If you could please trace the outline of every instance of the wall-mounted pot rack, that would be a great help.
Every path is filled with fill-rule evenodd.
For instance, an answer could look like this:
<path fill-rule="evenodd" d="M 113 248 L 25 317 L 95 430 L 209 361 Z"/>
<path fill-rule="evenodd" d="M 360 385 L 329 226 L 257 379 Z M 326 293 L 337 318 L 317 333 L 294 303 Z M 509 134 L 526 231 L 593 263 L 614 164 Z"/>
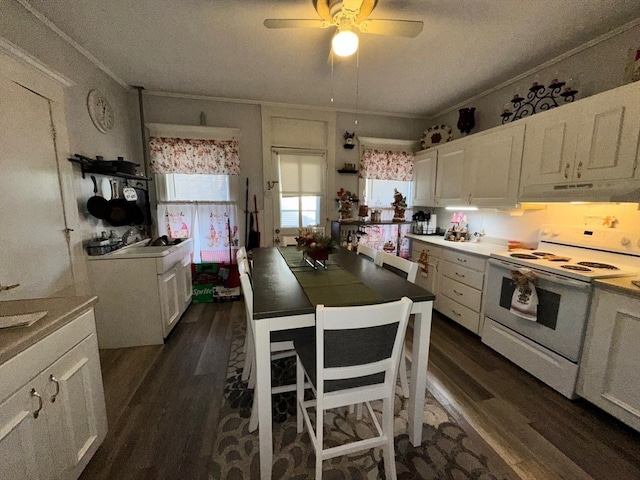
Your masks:
<path fill-rule="evenodd" d="M 109 165 L 103 165 L 101 160 L 97 160 L 82 156 L 82 155 L 75 154 L 75 158 L 68 158 L 68 161 L 79 164 L 81 168 L 82 178 L 85 178 L 85 174 L 99 174 L 122 178 L 131 180 L 152 181 L 152 177 L 141 176 L 118 171 L 117 169 Z"/>

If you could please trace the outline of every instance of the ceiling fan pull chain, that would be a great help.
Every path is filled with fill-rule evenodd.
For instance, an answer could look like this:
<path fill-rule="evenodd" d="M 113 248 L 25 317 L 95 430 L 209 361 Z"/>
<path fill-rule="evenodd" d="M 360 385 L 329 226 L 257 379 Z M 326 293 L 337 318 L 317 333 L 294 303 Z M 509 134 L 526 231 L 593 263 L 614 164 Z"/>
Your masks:
<path fill-rule="evenodd" d="M 331 95 L 330 102 L 333 103 L 334 101 L 334 55 L 333 50 L 332 48 L 330 52 L 331 64 Z"/>
<path fill-rule="evenodd" d="M 360 52 L 359 48 L 356 53 L 356 88 L 355 117 L 355 125 L 359 124 L 358 123 L 358 110 L 359 88 L 359 50 Z"/>

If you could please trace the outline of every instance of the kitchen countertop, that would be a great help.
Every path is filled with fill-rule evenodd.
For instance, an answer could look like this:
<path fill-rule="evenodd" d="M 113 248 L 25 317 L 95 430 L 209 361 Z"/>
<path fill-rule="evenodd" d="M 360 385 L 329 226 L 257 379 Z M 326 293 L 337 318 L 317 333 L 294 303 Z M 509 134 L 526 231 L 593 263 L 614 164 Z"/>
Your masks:
<path fill-rule="evenodd" d="M 418 235 L 409 233 L 405 237 L 418 241 L 429 243 L 463 252 L 485 257 L 489 257 L 491 253 L 507 250 L 506 239 L 503 244 L 497 243 L 490 243 L 485 241 L 473 242 L 456 242 L 444 240 L 444 236 L 436 235 Z"/>
<path fill-rule="evenodd" d="M 63 326 L 94 305 L 99 299 L 95 296 L 83 296 L 81 297 L 58 297 L 34 299 L 0 301 L 0 316 L 18 315 L 42 311 L 47 311 L 47 315 L 34 323 L 30 326 L 5 329 L 0 329 L 0 365 Z"/>
<path fill-rule="evenodd" d="M 635 297 L 640 299 L 640 288 L 630 282 L 639 278 L 635 277 L 619 277 L 617 278 L 599 279 L 594 282 L 596 287 L 608 290 L 613 292 Z"/>
<path fill-rule="evenodd" d="M 165 257 L 176 251 L 181 250 L 191 249 L 192 239 L 188 238 L 176 244 L 156 246 L 148 245 L 151 240 L 148 239 L 132 244 L 102 255 L 96 255 L 86 257 L 91 261 L 139 258 L 158 258 Z"/>

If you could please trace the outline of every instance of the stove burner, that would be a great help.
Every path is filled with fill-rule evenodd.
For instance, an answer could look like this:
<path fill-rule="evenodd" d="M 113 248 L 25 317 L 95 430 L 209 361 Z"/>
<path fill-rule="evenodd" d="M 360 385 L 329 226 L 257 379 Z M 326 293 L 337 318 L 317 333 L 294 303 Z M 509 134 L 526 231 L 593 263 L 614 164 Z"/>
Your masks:
<path fill-rule="evenodd" d="M 595 268 L 613 270 L 619 270 L 619 268 L 617 267 L 612 265 L 595 262 L 590 262 L 584 261 L 582 262 L 577 262 L 579 266 L 580 265 L 587 267 Z"/>
<path fill-rule="evenodd" d="M 559 267 L 564 268 L 569 270 L 582 271 L 587 272 L 592 270 L 583 266 L 575 265 L 562 265 Z"/>
<path fill-rule="evenodd" d="M 532 252 L 532 254 L 541 257 L 543 257 L 548 256 L 553 254 L 546 252 Z"/>
<path fill-rule="evenodd" d="M 536 260 L 540 258 L 534 255 L 521 253 L 513 253 L 509 255 L 512 257 L 522 259 L 532 259 Z"/>

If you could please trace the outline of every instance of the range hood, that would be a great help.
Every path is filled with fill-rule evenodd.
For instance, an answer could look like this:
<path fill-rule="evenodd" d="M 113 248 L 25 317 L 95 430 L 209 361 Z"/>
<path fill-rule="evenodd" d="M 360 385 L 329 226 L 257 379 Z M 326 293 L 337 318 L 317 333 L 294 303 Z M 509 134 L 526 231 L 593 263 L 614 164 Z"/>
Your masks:
<path fill-rule="evenodd" d="M 547 203 L 562 202 L 603 202 L 626 203 L 640 203 L 640 179 L 625 179 L 623 180 L 611 180 L 564 183 L 544 185 L 530 185 L 523 188 L 519 197 L 519 202 L 543 202 Z"/>

